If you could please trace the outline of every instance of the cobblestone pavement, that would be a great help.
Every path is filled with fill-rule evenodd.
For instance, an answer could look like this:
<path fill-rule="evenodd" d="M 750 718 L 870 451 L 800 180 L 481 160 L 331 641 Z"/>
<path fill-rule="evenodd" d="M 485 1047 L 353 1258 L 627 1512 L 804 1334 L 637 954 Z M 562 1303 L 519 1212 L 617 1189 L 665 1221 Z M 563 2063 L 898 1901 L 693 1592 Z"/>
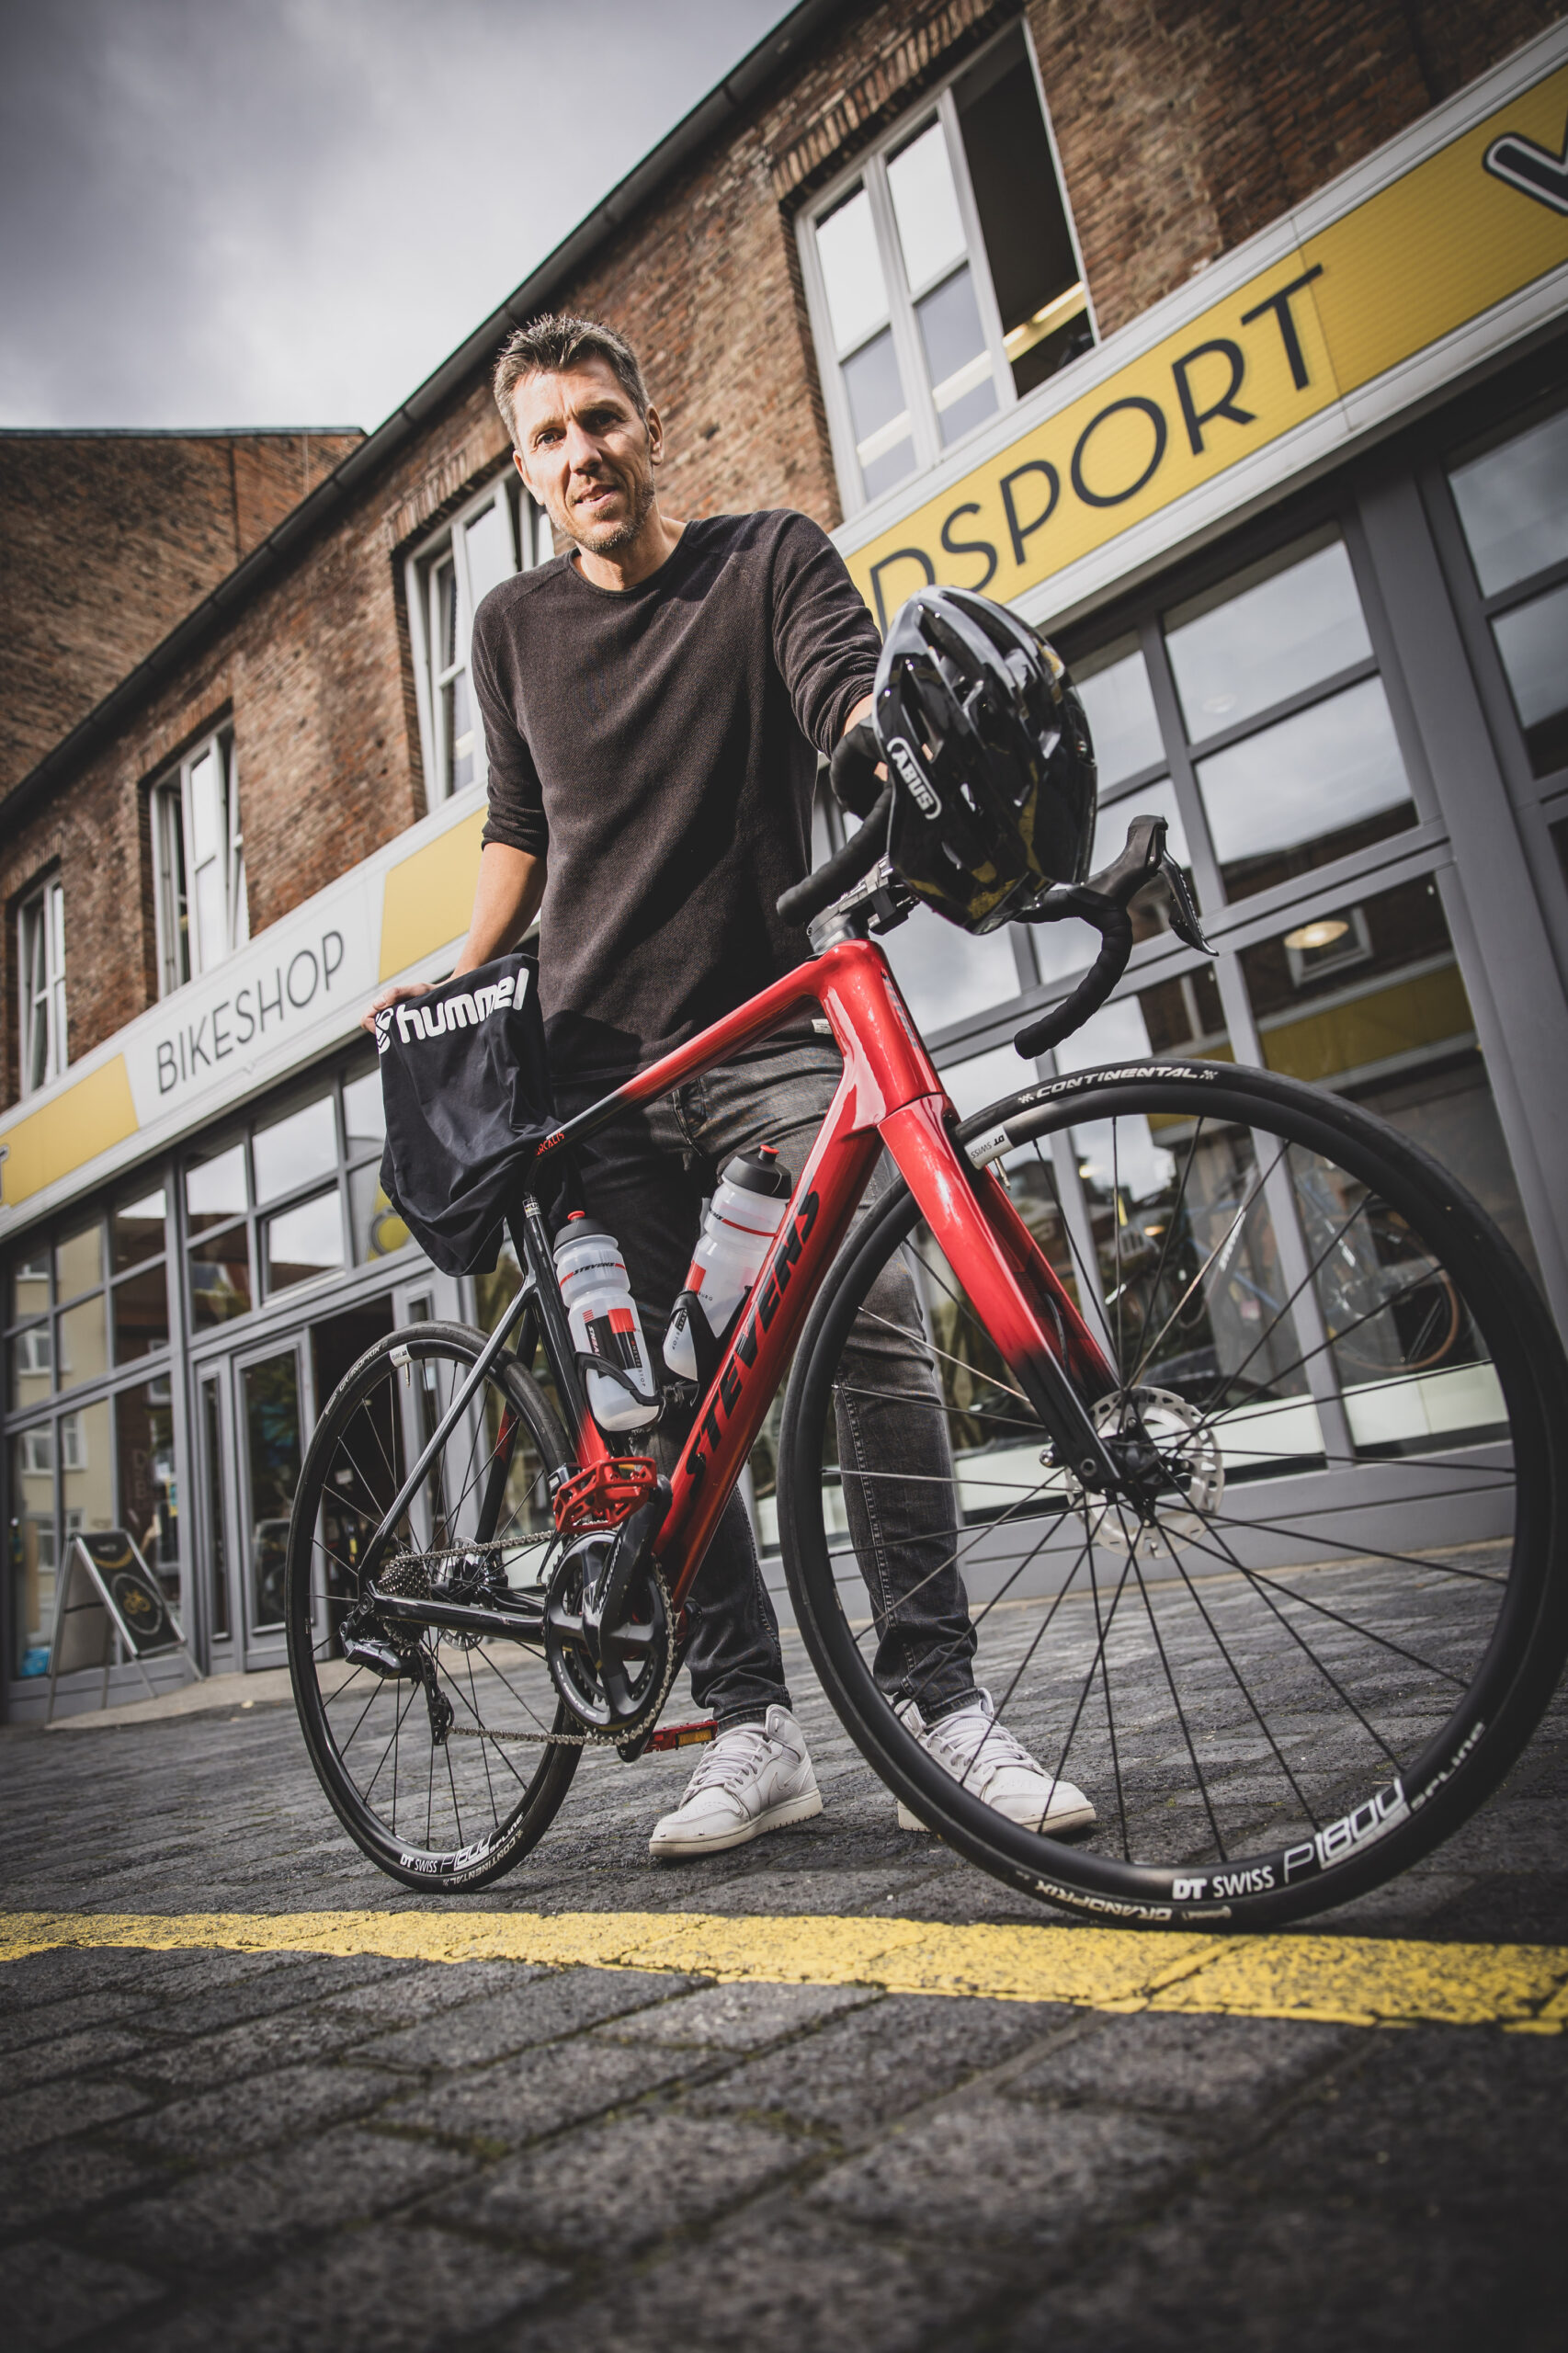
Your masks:
<path fill-rule="evenodd" d="M 479 2348 L 625 2353 L 665 2347 L 993 2353 L 1163 2353 L 1163 2348 L 1559 2347 L 1568 2276 L 1562 2225 L 1568 2038 L 1479 2027 L 1376 2029 L 1290 2018 L 1096 2014 L 1057 2004 L 892 1995 L 852 1984 L 734 1985 L 637 1970 L 113 1948 L 44 1951 L 0 1966 L 0 2309 L 15 2347 Z M 113 1730 L 2 1733 L 4 1910 L 244 1914 L 430 1909 L 377 1875 L 341 1835 L 309 1770 L 290 1709 L 269 1704 Z M 644 1842 L 693 1759 L 588 1757 L 551 1833 L 511 1878 L 453 1909 L 883 1915 L 957 1923 L 1048 1919 L 924 1837 L 897 1832 L 891 1802 L 812 1696 L 803 1697 L 826 1814 L 697 1868 L 655 1870 Z M 1568 1711 L 1562 1706 L 1487 1812 L 1422 1869 L 1312 1927 L 1380 1938 L 1568 1943 Z"/>

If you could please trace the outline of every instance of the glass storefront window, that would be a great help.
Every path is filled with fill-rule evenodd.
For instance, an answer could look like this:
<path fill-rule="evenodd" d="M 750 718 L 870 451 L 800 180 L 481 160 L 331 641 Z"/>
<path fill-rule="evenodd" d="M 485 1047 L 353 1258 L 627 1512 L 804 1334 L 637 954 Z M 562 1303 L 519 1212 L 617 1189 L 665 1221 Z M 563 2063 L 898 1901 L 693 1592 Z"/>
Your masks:
<path fill-rule="evenodd" d="M 1091 854 L 1090 873 L 1098 871 L 1122 850 L 1134 818 L 1145 814 L 1164 817 L 1166 824 L 1166 848 L 1186 875 L 1189 890 L 1197 894 L 1186 830 L 1174 786 L 1169 779 L 1159 779 L 1100 808 Z M 1169 895 L 1165 883 L 1156 880 L 1139 892 L 1129 904 L 1135 944 L 1169 929 Z M 1044 947 L 1048 953 L 1052 934 L 1082 927 L 1068 926 L 1040 926 L 1035 934 L 1037 958 Z M 1072 970 L 1074 966 L 1063 966 L 1043 975 L 1055 978 L 1057 970 Z M 1097 940 L 1089 934 L 1089 946 L 1097 949 Z M 1075 962 L 1087 961 L 1080 952 Z"/>
<path fill-rule="evenodd" d="M 15 1436 L 10 1448 L 10 1520 L 8 1547 L 14 1653 L 17 1672 L 26 1678 L 46 1673 L 53 1622 L 57 1558 L 54 1427 L 46 1421 Z"/>
<path fill-rule="evenodd" d="M 252 1296 L 247 1232 L 244 1224 L 207 1236 L 192 1246 L 188 1254 L 193 1322 L 198 1331 L 214 1328 L 251 1311 Z"/>
<path fill-rule="evenodd" d="M 114 1401 L 119 1525 L 131 1534 L 169 1598 L 178 1604 L 180 1566 L 179 1512 L 174 1449 L 174 1425 L 170 1380 L 165 1376 L 118 1392 Z"/>
<path fill-rule="evenodd" d="M 1544 776 L 1568 766 L 1568 582 L 1495 618 L 1492 628 L 1524 735 L 1533 775 Z"/>
<path fill-rule="evenodd" d="M 1381 681 L 1369 678 L 1198 762 L 1198 777 L 1227 894 L 1234 898 L 1271 887 L 1415 824 L 1415 813 Z"/>
<path fill-rule="evenodd" d="M 104 1279 L 102 1227 L 97 1218 L 90 1223 L 62 1238 L 55 1246 L 55 1297 L 62 1302 L 101 1285 Z"/>
<path fill-rule="evenodd" d="M 1087 715 L 1101 792 L 1153 766 L 1164 764 L 1165 751 L 1145 662 L 1135 639 L 1122 639 L 1072 665 L 1072 675 Z"/>
<path fill-rule="evenodd" d="M 192 1233 L 201 1233 L 234 1215 L 244 1213 L 247 1207 L 244 1144 L 238 1142 L 217 1154 L 192 1163 L 186 1171 L 185 1184 L 187 1223 Z"/>
<path fill-rule="evenodd" d="M 1369 658 L 1372 653 L 1346 549 L 1335 537 L 1325 545 L 1283 550 L 1199 597 L 1170 610 L 1164 619 L 1165 642 L 1191 742 L 1200 742 Z"/>
<path fill-rule="evenodd" d="M 411 1239 L 408 1229 L 391 1205 L 381 1182 L 379 1164 L 372 1162 L 352 1171 L 349 1179 L 350 1214 L 354 1243 L 354 1263 L 367 1265 L 404 1248 Z"/>
<path fill-rule="evenodd" d="M 50 1392 L 53 1384 L 52 1335 L 50 1325 L 45 1322 L 26 1328 L 11 1337 L 8 1348 L 8 1404 L 12 1411 L 23 1410 L 42 1401 Z"/>
<path fill-rule="evenodd" d="M 1450 485 L 1483 596 L 1488 597 L 1535 576 L 1568 555 L 1568 410 L 1563 410 L 1450 471 Z"/>
<path fill-rule="evenodd" d="M 110 1214 L 110 1245 L 112 1271 L 118 1274 L 164 1251 L 165 1239 L 165 1197 L 162 1187 L 135 1199 L 118 1204 Z"/>
<path fill-rule="evenodd" d="M 214 1640 L 226 1640 L 230 1633 L 227 1520 L 225 1506 L 225 1466 L 218 1377 L 210 1375 L 201 1382 L 201 1440 L 207 1508 L 208 1582 L 211 1635 Z"/>
<path fill-rule="evenodd" d="M 267 1284 L 268 1295 L 342 1267 L 345 1263 L 342 1212 L 335 1187 L 272 1217 L 266 1225 Z"/>
<path fill-rule="evenodd" d="M 108 1336 L 105 1301 L 101 1292 L 64 1311 L 58 1318 L 58 1386 L 64 1391 L 102 1375 L 108 1368 Z"/>
<path fill-rule="evenodd" d="M 961 1119 L 966 1120 L 988 1105 L 1031 1084 L 1035 1076 L 1033 1065 L 1019 1056 L 1011 1045 L 1005 1045 L 941 1070 L 942 1081 Z"/>
<path fill-rule="evenodd" d="M 1019 993 L 1010 931 L 1004 929 L 976 938 L 926 908 L 918 908 L 906 923 L 889 935 L 882 944 L 917 1029 L 926 1039 L 955 1023 Z"/>
<path fill-rule="evenodd" d="M 301 1458 L 297 1353 L 292 1347 L 243 1370 L 242 1385 L 250 1515 L 248 1554 L 252 1631 L 279 1627 L 283 1620 L 283 1586 L 289 1523 Z"/>
<path fill-rule="evenodd" d="M 368 1073 L 346 1081 L 343 1089 L 343 1097 L 347 1154 L 351 1161 L 370 1151 L 380 1152 L 385 1138 L 385 1114 L 379 1067 L 372 1067 Z"/>
<path fill-rule="evenodd" d="M 161 1263 L 118 1281 L 111 1291 L 115 1363 L 122 1365 L 166 1346 L 170 1336 L 166 1275 Z"/>
<path fill-rule="evenodd" d="M 321 1097 L 254 1131 L 253 1154 L 256 1203 L 264 1206 L 335 1168 L 337 1163 L 336 1128 L 331 1096 Z"/>
<path fill-rule="evenodd" d="M 67 1541 L 74 1533 L 107 1530 L 117 1525 L 110 1403 L 106 1399 L 61 1415 L 59 1423 L 59 1452 L 62 1527 Z"/>

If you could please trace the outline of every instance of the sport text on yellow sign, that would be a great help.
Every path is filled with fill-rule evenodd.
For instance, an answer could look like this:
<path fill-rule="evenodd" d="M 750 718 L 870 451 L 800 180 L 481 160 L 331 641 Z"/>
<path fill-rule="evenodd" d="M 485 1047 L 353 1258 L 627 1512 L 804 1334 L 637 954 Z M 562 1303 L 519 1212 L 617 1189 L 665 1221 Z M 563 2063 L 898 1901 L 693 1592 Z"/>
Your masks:
<path fill-rule="evenodd" d="M 1568 260 L 1568 212 L 1499 170 L 1493 150 L 1505 137 L 1535 143 L 1546 160 L 1567 153 L 1568 66 L 1557 70 L 1220 301 L 846 559 L 851 574 L 881 626 L 920 585 L 958 585 L 1011 600 Z"/>

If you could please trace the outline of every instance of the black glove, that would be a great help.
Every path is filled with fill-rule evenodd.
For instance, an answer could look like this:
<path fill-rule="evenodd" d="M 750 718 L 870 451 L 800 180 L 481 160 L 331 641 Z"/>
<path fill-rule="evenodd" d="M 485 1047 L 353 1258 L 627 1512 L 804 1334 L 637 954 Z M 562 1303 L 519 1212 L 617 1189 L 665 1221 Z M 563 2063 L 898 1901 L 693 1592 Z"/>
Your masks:
<path fill-rule="evenodd" d="M 846 732 L 831 756 L 829 774 L 833 790 L 842 805 L 862 820 L 868 815 L 881 791 L 875 772 L 883 756 L 872 721 L 865 718 Z"/>

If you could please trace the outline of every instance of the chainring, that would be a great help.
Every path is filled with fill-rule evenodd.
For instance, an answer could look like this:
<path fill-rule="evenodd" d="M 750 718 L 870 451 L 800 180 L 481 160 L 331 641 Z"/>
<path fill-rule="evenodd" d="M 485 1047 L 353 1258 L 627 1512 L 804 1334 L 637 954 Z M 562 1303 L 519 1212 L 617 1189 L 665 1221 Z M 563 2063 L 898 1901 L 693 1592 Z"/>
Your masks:
<path fill-rule="evenodd" d="M 654 1721 L 666 1695 L 674 1663 L 669 1600 L 663 1576 L 651 1560 L 634 1575 L 620 1624 L 605 1639 L 608 1663 L 596 1656 L 581 1613 L 584 1581 L 602 1567 L 602 1555 L 613 1541 L 613 1531 L 602 1530 L 582 1536 L 567 1548 L 551 1578 L 545 1598 L 544 1643 L 547 1665 L 560 1696 L 580 1722 L 619 1743 L 634 1737 Z"/>

